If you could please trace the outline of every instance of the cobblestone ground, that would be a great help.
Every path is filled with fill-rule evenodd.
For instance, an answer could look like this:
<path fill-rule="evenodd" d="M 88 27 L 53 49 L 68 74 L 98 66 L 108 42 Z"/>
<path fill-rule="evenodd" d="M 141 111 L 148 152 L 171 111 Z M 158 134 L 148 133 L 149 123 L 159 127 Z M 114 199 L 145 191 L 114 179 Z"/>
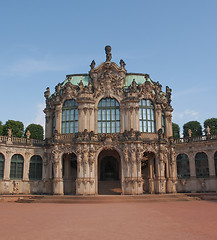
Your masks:
<path fill-rule="evenodd" d="M 150 240 L 155 239 L 170 239 L 174 240 L 179 239 L 189 240 L 193 239 L 198 240 L 202 239 L 217 240 L 217 202 L 195 201 L 183 202 L 161 202 L 131 203 L 107 203 L 85 204 L 53 204 L 42 203 L 38 204 L 24 203 L 0 203 L 0 239 L 5 240 L 21 240 L 35 239 L 39 240 L 56 239 L 72 239 L 91 240 L 102 239 L 129 240 L 146 239 Z"/>

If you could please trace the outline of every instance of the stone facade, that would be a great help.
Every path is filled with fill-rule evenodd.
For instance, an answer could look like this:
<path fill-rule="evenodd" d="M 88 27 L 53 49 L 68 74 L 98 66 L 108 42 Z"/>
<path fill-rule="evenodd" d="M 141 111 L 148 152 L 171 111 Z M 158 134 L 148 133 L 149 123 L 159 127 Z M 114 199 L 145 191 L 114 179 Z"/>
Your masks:
<path fill-rule="evenodd" d="M 106 61 L 96 67 L 95 60 L 91 62 L 89 74 L 67 75 L 65 81 L 57 85 L 52 96 L 48 87 L 45 92 L 46 106 L 44 112 L 46 117 L 45 140 L 41 141 L 13 138 L 12 136 L 0 137 L 0 154 L 3 172 L 0 181 L 0 194 L 23 193 L 58 194 L 76 194 L 80 195 L 93 194 L 109 194 L 109 190 L 114 189 L 112 193 L 131 194 L 156 193 L 173 193 L 177 191 L 216 191 L 216 182 L 214 161 L 210 160 L 210 177 L 206 180 L 199 180 L 195 178 L 192 160 L 190 160 L 191 170 L 191 177 L 185 181 L 177 178 L 177 171 L 176 158 L 181 152 L 196 151 L 197 146 L 202 152 L 203 144 L 173 142 L 172 133 L 172 119 L 171 90 L 168 86 L 164 93 L 160 84 L 151 80 L 149 74 L 140 74 L 126 73 L 125 62 L 121 59 L 119 65 L 111 61 L 111 47 L 106 45 Z M 11 160 L 16 153 L 20 155 L 23 160 L 19 166 L 23 165 L 23 171 L 18 180 L 10 178 L 17 175 L 11 172 Z M 32 179 L 36 165 L 31 158 L 38 155 L 42 162 L 42 174 L 40 179 Z M 17 163 L 13 163 L 13 171 L 17 170 Z M 215 145 L 212 141 L 212 154 L 215 150 Z M 206 188 L 200 188 L 205 183 Z"/>

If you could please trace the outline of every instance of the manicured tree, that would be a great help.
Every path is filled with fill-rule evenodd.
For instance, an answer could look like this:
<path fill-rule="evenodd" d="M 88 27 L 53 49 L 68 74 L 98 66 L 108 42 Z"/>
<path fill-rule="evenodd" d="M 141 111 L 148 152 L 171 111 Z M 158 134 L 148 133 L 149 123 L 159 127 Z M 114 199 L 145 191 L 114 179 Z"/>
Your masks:
<path fill-rule="evenodd" d="M 173 133 L 173 138 L 175 139 L 180 138 L 180 128 L 178 124 L 174 123 L 172 123 Z"/>
<path fill-rule="evenodd" d="M 44 131 L 42 126 L 38 124 L 31 124 L 27 126 L 25 130 L 25 137 L 26 135 L 27 130 L 29 130 L 31 134 L 30 137 L 32 139 L 44 140 L 43 139 L 43 137 Z"/>
<path fill-rule="evenodd" d="M 217 118 L 211 118 L 204 121 L 204 126 L 205 132 L 208 125 L 210 128 L 210 133 L 213 134 L 217 134 Z"/>
<path fill-rule="evenodd" d="M 188 131 L 190 128 L 192 132 L 192 137 L 197 136 L 201 136 L 202 134 L 202 128 L 201 124 L 197 121 L 190 121 L 186 123 L 183 126 L 183 133 L 184 137 L 188 137 L 189 136 Z"/>
<path fill-rule="evenodd" d="M 13 120 L 10 120 L 6 121 L 5 125 L 3 125 L 3 135 L 6 136 L 8 135 L 8 129 L 12 129 L 12 135 L 15 137 L 23 137 L 24 130 L 24 126 L 22 122 Z"/>
<path fill-rule="evenodd" d="M 3 133 L 3 126 L 1 120 L 0 123 L 0 137 Z"/>

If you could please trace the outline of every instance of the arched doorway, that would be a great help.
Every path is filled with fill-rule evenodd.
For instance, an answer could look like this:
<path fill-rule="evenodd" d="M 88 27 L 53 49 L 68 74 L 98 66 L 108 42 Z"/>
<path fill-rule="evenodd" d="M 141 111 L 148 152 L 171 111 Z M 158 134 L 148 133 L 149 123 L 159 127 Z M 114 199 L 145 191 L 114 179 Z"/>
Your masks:
<path fill-rule="evenodd" d="M 121 194 L 121 163 L 120 156 L 116 150 L 104 150 L 99 154 L 98 159 L 98 194 L 107 195 L 112 195 Z"/>
<path fill-rule="evenodd" d="M 154 184 L 156 171 L 155 170 L 155 154 L 151 152 L 145 152 L 144 151 L 143 156 L 141 163 L 141 167 L 142 177 L 144 181 L 143 188 L 143 192 L 146 193 L 154 193 Z"/>
<path fill-rule="evenodd" d="M 63 154 L 62 161 L 62 174 L 63 178 L 64 194 L 66 195 L 75 194 L 76 192 L 76 187 L 77 169 L 77 158 L 75 154 L 73 153 L 65 153 L 67 154 Z"/>

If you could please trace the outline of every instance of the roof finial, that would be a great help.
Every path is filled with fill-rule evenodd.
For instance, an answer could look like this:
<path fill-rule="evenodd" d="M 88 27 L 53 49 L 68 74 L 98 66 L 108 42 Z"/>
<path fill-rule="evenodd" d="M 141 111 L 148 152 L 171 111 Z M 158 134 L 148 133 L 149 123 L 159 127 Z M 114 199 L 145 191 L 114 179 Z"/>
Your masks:
<path fill-rule="evenodd" d="M 111 46 L 107 45 L 105 48 L 106 58 L 106 62 L 109 61 L 111 61 L 112 56 L 111 51 Z"/>

